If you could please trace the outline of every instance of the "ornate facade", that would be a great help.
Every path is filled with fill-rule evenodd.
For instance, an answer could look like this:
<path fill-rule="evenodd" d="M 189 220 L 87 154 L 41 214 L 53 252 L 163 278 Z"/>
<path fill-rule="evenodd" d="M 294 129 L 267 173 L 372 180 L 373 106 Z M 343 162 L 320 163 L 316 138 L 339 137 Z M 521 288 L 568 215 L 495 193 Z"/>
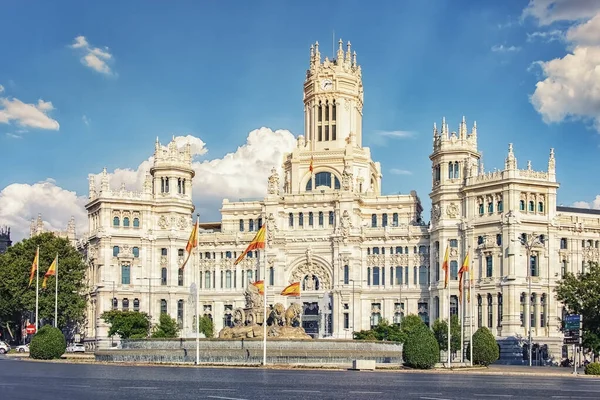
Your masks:
<path fill-rule="evenodd" d="M 471 256 L 473 317 L 475 326 L 488 326 L 498 338 L 526 336 L 530 326 L 535 342 L 550 345 L 556 353 L 560 346 L 559 319 L 563 310 L 552 294 L 557 281 L 567 271 L 578 272 L 599 258 L 600 215 L 598 211 L 556 207 L 555 153 L 551 151 L 546 171 L 519 169 L 511 144 L 503 171 L 485 172 L 477 146 L 477 126 L 468 131 L 464 117 L 456 132 L 451 132 L 445 120 L 433 129 L 431 223 L 423 222 L 421 201 L 414 191 L 405 195 L 381 195 L 381 166 L 372 160 L 369 148 L 362 146 L 363 84 L 356 53 L 340 42 L 335 60 L 322 59 L 318 43 L 311 47 L 309 67 L 304 84 L 305 132 L 297 138 L 296 147 L 284 157 L 281 169 L 273 168 L 265 198 L 259 201 L 223 201 L 220 223 L 203 223 L 198 248 L 182 274 L 178 271 L 192 224 L 191 184 L 193 177 L 189 147 L 179 148 L 173 140 L 166 148 L 156 143 L 153 166 L 140 193 L 110 188 L 107 172 L 103 171 L 99 189 L 91 176 L 88 209 L 90 232 L 86 247 L 89 269 L 90 297 L 86 335 L 93 338 L 106 338 L 107 328 L 98 315 L 112 307 L 148 311 L 156 323 L 159 312 L 168 312 L 180 322 L 183 337 L 193 336 L 194 303 L 190 288 L 198 271 L 200 296 L 199 313 L 212 317 L 217 331 L 232 322 L 232 310 L 245 305 L 243 293 L 249 282 L 263 278 L 268 287 L 267 303 L 289 303 L 278 293 L 291 282 L 301 281 L 303 310 L 302 325 L 314 337 L 352 338 L 352 331 L 370 328 L 384 318 L 398 323 L 405 314 L 419 314 L 426 322 L 446 317 L 446 309 L 459 314 L 457 273 L 468 250 Z M 267 226 L 266 261 L 253 252 L 236 266 L 232 264 L 264 222 Z M 450 249 L 450 305 L 443 281 L 442 260 L 446 246 Z M 528 251 L 519 240 L 539 238 Z M 528 288 L 528 270 L 531 274 L 531 297 Z"/>

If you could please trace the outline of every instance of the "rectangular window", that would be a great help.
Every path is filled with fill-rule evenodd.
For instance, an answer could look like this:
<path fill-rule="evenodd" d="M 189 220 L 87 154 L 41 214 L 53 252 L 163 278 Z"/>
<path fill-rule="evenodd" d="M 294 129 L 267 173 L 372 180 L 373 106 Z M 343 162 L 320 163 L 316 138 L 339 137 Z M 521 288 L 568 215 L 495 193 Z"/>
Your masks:
<path fill-rule="evenodd" d="M 121 283 L 124 284 L 129 285 L 130 283 L 131 278 L 130 275 L 130 266 L 128 265 L 122 265 L 121 269 L 122 281 Z"/>
<path fill-rule="evenodd" d="M 161 251 L 161 256 L 162 256 L 166 257 L 168 254 L 167 248 L 162 248 Z"/>
<path fill-rule="evenodd" d="M 531 255 L 530 262 L 530 270 L 531 276 L 538 276 L 538 269 L 537 256 L 535 255 Z"/>
<path fill-rule="evenodd" d="M 459 247 L 458 246 L 458 240 L 456 239 L 451 239 L 450 242 L 450 247 L 455 248 Z"/>
<path fill-rule="evenodd" d="M 387 227 L 388 223 L 388 215 L 386 214 L 382 214 L 382 227 Z"/>
<path fill-rule="evenodd" d="M 335 215 L 334 211 L 330 211 L 329 214 L 329 226 L 333 226 L 334 224 L 335 219 Z"/>
<path fill-rule="evenodd" d="M 373 279 L 372 281 L 374 286 L 378 286 L 380 283 L 380 268 L 378 267 L 373 267 Z"/>
<path fill-rule="evenodd" d="M 239 221 L 239 231 L 242 232 L 244 231 L 244 221 L 245 220 L 241 219 Z"/>
<path fill-rule="evenodd" d="M 344 329 L 349 329 L 349 315 L 348 313 L 344 313 Z"/>
<path fill-rule="evenodd" d="M 458 280 L 458 265 L 457 261 L 450 261 L 450 279 L 453 280 Z"/>
<path fill-rule="evenodd" d="M 161 270 L 161 285 L 167 285 L 167 268 L 163 267 Z"/>
<path fill-rule="evenodd" d="M 344 267 L 344 284 L 349 284 L 349 267 L 350 266 L 346 265 Z"/>
<path fill-rule="evenodd" d="M 133 255 L 135 258 L 139 258 L 139 248 L 137 247 L 133 247 L 132 251 Z"/>
<path fill-rule="evenodd" d="M 319 212 L 318 217 L 318 223 L 320 227 L 323 227 L 324 221 L 324 217 L 323 212 Z"/>
<path fill-rule="evenodd" d="M 502 234 L 497 234 L 496 237 L 496 242 L 498 246 L 501 246 L 502 244 Z"/>
<path fill-rule="evenodd" d="M 322 126 L 318 126 L 318 141 L 322 141 Z"/>
<path fill-rule="evenodd" d="M 501 200 L 497 202 L 497 211 L 501 213 L 502 211 L 503 213 L 503 204 L 502 200 Z"/>
<path fill-rule="evenodd" d="M 326 125 L 325 128 L 325 141 L 329 141 L 329 126 Z"/>
<path fill-rule="evenodd" d="M 493 260 L 491 255 L 489 255 L 485 257 L 486 263 L 486 277 L 492 277 L 493 275 Z"/>
<path fill-rule="evenodd" d="M 183 286 L 184 284 L 183 271 L 180 267 L 178 270 L 178 286 Z"/>
<path fill-rule="evenodd" d="M 336 125 L 332 125 L 331 130 L 332 128 L 332 139 L 334 142 L 337 138 Z"/>

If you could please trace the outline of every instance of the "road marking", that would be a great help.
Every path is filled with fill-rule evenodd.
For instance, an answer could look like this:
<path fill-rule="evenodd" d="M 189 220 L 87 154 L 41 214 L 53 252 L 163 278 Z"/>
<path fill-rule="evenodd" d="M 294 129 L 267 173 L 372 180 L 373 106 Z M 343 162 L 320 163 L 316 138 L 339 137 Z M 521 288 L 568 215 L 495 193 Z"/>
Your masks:
<path fill-rule="evenodd" d="M 246 400 L 248 399 L 236 398 L 231 397 L 213 396 L 206 396 L 209 398 L 221 399 L 226 400 Z"/>
<path fill-rule="evenodd" d="M 305 393 L 320 393 L 321 391 L 302 390 L 301 390 L 280 390 L 283 392 L 288 392 Z"/>
<path fill-rule="evenodd" d="M 451 400 L 449 399 L 443 398 L 431 397 L 420 397 L 420 399 L 427 400 Z"/>
<path fill-rule="evenodd" d="M 64 385 L 61 385 L 66 387 L 83 388 L 88 388 L 92 386 L 88 385 L 77 385 L 68 384 Z"/>
<path fill-rule="evenodd" d="M 589 397 L 575 396 L 577 397 L 569 396 L 552 396 L 552 398 L 563 399 L 597 399 L 597 397 Z"/>
<path fill-rule="evenodd" d="M 501 394 L 474 394 L 474 396 L 491 397 L 513 397 L 513 395 Z"/>
<path fill-rule="evenodd" d="M 194 390 L 203 391 L 236 391 L 236 389 L 230 389 L 212 388 L 197 388 Z"/>
<path fill-rule="evenodd" d="M 384 392 L 376 391 L 351 391 L 348 393 L 361 394 L 381 394 Z"/>
<path fill-rule="evenodd" d="M 134 389 L 151 390 L 155 390 L 160 389 L 157 387 L 120 387 L 120 389 Z"/>

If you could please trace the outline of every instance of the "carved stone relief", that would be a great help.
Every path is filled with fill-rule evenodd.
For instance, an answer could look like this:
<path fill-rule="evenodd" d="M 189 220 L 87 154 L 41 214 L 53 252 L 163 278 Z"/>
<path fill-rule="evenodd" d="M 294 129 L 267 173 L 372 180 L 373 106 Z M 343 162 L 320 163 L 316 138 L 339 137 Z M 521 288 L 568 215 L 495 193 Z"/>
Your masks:
<path fill-rule="evenodd" d="M 458 214 L 458 206 L 454 203 L 453 202 L 448 205 L 446 211 L 448 217 L 452 218 L 456 218 Z"/>

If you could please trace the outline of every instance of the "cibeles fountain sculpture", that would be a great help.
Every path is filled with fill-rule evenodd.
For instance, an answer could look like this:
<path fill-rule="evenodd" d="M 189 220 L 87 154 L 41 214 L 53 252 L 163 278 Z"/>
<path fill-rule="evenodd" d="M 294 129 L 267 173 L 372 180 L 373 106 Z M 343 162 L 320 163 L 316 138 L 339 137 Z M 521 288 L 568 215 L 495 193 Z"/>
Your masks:
<path fill-rule="evenodd" d="M 265 323 L 264 312 L 264 296 L 260 294 L 259 289 L 253 285 L 248 285 L 244 293 L 245 299 L 245 307 L 236 308 L 233 312 L 233 327 L 225 327 L 219 333 L 219 338 L 224 339 L 263 338 L 263 324 Z M 293 303 L 286 309 L 282 303 L 277 303 L 272 306 L 267 308 L 267 337 L 287 339 L 313 339 L 304 330 L 301 326 L 301 322 L 302 306 L 297 303 Z"/>

